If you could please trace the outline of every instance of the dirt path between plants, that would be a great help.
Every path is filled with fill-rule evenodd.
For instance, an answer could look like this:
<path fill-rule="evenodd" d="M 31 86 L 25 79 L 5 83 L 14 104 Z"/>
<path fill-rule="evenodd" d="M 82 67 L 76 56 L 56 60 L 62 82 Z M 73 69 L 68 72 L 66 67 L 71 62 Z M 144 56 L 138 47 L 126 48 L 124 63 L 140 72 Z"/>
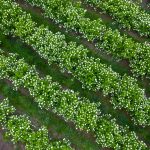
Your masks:
<path fill-rule="evenodd" d="M 141 7 L 147 11 L 149 11 L 150 13 L 150 0 L 142 0 Z M 148 5 L 149 5 L 149 6 L 148 7 Z"/>
<path fill-rule="evenodd" d="M 41 15 L 41 12 L 39 8 L 38 13 L 39 11 L 39 15 Z M 107 59 L 110 59 L 108 57 L 107 55 Z M 74 34 L 73 34 L 73 35 L 77 36 Z M 93 46 L 92 44 L 91 46 Z M 23 4 L 23 6 L 24 6 L 24 5 Z M 110 56 L 110 58 L 111 58 L 111 57 Z"/>
<path fill-rule="evenodd" d="M 99 91 L 94 94 L 97 95 L 98 99 L 100 99 L 102 104 L 103 104 L 103 107 L 105 104 L 105 108 L 107 104 L 107 107 L 111 107 L 112 110 L 112 105 L 110 103 L 110 98 L 109 96 L 105 97 L 103 96 L 102 92 Z M 127 124 L 132 128 L 136 128 L 134 129 L 138 128 L 133 125 L 132 126 L 132 127 L 130 126 L 132 124 L 131 121 L 132 123 L 131 118 L 128 112 L 125 111 L 127 110 L 122 109 L 120 110 L 115 110 L 117 114 L 120 114 L 117 117 L 117 118 L 115 117 L 117 119 L 117 123 L 121 124 L 118 122 L 118 118 L 121 113 L 122 114 L 128 119 L 131 124 L 129 125 L 130 124 Z M 89 139 L 94 142 L 95 140 L 93 133 L 87 133 L 83 131 L 81 132 L 82 131 L 78 131 L 84 136 L 88 139 Z M 30 95 L 29 91 L 27 89 L 21 88 L 19 90 L 23 95 L 28 96 Z M 64 138 L 61 135 L 61 134 L 56 133 L 51 129 L 48 130 L 52 133 L 52 134 L 54 137 L 55 138 Z M 75 125 L 71 122 L 67 122 L 68 125 L 72 127 L 72 128 L 76 130 L 75 127 Z M 55 117 L 63 121 L 65 120 L 62 117 L 55 114 L 52 114 L 56 116 Z M 8 85 L 12 86 L 12 82 L 9 80 L 5 80 L 5 81 Z M 140 133 L 137 133 L 137 134 L 141 140 L 145 141 L 143 137 Z M 146 129 L 146 128 L 144 129 L 143 127 L 139 127 L 142 129 L 146 131 L 150 129 Z M 77 145 L 73 145 L 73 147 L 77 150 L 79 149 L 75 146 Z M 75 81 L 78 82 L 80 81 Z M 146 141 L 145 143 L 147 143 Z M 67 90 L 67 87 L 66 88 Z"/>
<path fill-rule="evenodd" d="M 140 36 L 138 32 L 133 30 L 121 29 L 117 28 L 119 27 L 119 24 L 118 26 L 116 22 L 114 26 L 113 23 L 114 22 L 116 21 L 108 14 L 104 13 L 102 9 L 99 8 L 95 9 L 88 4 L 84 4 L 84 2 L 85 1 L 81 0 L 82 1 L 82 5 L 87 11 L 91 13 L 95 12 L 104 22 L 107 22 L 111 24 L 111 26 L 112 26 L 117 29 L 122 33 L 130 36 L 137 41 L 140 42 L 150 41 L 147 37 L 141 36 Z"/>
<path fill-rule="evenodd" d="M 87 39 L 83 38 L 82 35 L 83 34 L 77 33 L 72 30 L 73 31 L 69 31 L 68 34 L 72 36 L 75 36 L 80 37 L 80 42 L 89 49 L 99 56 L 103 59 L 107 60 L 107 61 L 115 63 L 119 65 L 121 69 L 123 67 L 124 67 L 128 69 L 129 71 L 130 69 L 129 64 L 126 60 L 122 60 L 116 63 L 113 58 L 112 55 L 109 55 L 101 51 L 97 48 L 96 47 L 94 43 L 87 41 Z M 25 2 L 25 1 L 20 0 L 16 0 L 16 1 L 22 8 L 30 10 L 33 12 L 34 12 L 40 16 L 42 16 L 43 10 L 41 8 L 33 7 Z M 65 32 L 66 34 L 66 29 L 63 27 L 58 26 L 62 24 L 56 24 L 53 20 L 45 18 L 43 19 L 47 20 L 50 24 L 54 24 L 59 28 L 60 32 Z"/>
<path fill-rule="evenodd" d="M 15 150 L 14 147 L 14 145 L 10 142 L 6 141 L 8 142 L 4 141 L 3 136 L 3 132 L 1 128 L 0 129 L 0 150 Z"/>
<path fill-rule="evenodd" d="M 68 127 L 70 127 L 77 132 L 78 135 L 83 137 L 86 139 L 87 139 L 92 142 L 97 145 L 96 140 L 96 139 L 93 134 L 94 133 L 87 133 L 84 131 L 77 130 L 75 127 L 75 124 L 73 122 L 69 121 L 66 122 L 63 117 L 58 115 L 50 110 L 49 111 L 45 110 L 44 111 L 48 113 L 49 113 L 56 118 L 56 120 L 60 121 L 66 124 L 67 124 Z M 64 134 L 59 133 L 54 130 L 54 129 L 47 126 L 48 128 L 49 133 L 53 140 L 59 140 L 59 139 L 61 140 L 65 138 L 66 138 Z M 30 99 L 34 99 L 30 94 L 28 90 L 29 89 L 23 88 L 18 88 L 20 89 L 16 92 L 20 92 L 22 95 L 32 98 Z M 34 124 L 36 128 L 42 126 L 41 122 L 36 118 L 30 117 L 30 119 L 32 122 L 32 124 Z M 10 86 L 11 87 L 13 87 L 12 81 L 8 80 L 9 79 L 4 79 L 4 82 Z M 74 145 L 76 144 L 71 143 L 71 147 L 75 149 L 76 150 L 82 150 L 80 149 L 79 149 L 78 145 Z M 112 149 L 106 148 L 98 148 L 101 150 L 110 150 Z M 17 111 L 21 113 L 19 114 L 23 114 L 22 111 L 17 108 Z M 34 100 L 33 103 L 35 103 Z"/>
<path fill-rule="evenodd" d="M 117 66 L 117 68 L 124 68 L 128 71 L 123 72 L 125 73 L 129 75 L 129 76 L 133 76 L 132 72 L 131 74 L 131 69 L 129 65 L 129 61 L 125 59 L 121 60 L 117 62 L 114 59 L 112 55 L 107 55 L 109 54 L 104 53 L 104 51 L 101 51 L 95 47 L 94 43 L 90 42 L 89 42 L 84 38 L 80 38 L 80 42 L 91 51 L 92 51 L 93 54 L 91 54 L 95 56 L 94 57 L 102 59 L 106 61 L 111 66 L 114 71 L 119 73 L 115 66 Z M 30 10 L 35 13 L 39 15 L 39 16 L 43 16 L 42 15 L 41 13 L 43 12 L 41 8 L 33 7 L 25 2 L 21 0 L 16 0 L 19 5 L 23 8 L 29 10 Z M 150 84 L 150 80 L 145 78 L 145 77 L 142 79 L 138 79 L 141 89 L 142 88 L 146 89 L 146 94 L 149 98 L 150 95 L 150 91 L 149 88 Z M 43 18 L 48 21 L 49 24 L 54 24 L 58 27 L 60 32 L 64 32 L 64 33 L 66 32 L 65 28 L 60 28 L 58 24 L 55 24 L 51 19 Z M 68 34 L 72 36 L 79 37 L 77 36 L 81 36 L 82 35 L 73 31 L 70 31 Z M 110 19 L 110 17 L 107 18 Z"/>

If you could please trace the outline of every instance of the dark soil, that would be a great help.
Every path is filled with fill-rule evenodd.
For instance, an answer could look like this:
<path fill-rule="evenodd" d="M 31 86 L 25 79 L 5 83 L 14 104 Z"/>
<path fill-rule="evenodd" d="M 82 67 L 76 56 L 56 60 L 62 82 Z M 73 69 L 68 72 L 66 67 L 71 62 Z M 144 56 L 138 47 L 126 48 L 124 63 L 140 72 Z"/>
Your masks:
<path fill-rule="evenodd" d="M 142 8 L 143 8 L 148 11 L 150 11 L 150 0 L 143 0 L 141 4 Z M 149 6 L 148 7 L 148 5 L 149 5 Z"/>
<path fill-rule="evenodd" d="M 138 32 L 131 29 L 132 30 L 122 29 L 117 28 L 120 26 L 116 23 L 114 24 L 112 23 L 116 21 L 108 14 L 104 13 L 102 9 L 99 8 L 95 9 L 89 5 L 88 4 L 84 4 L 84 0 L 83 2 L 83 0 L 81 0 L 83 3 L 83 4 L 82 4 L 85 9 L 88 9 L 86 10 L 90 13 L 94 13 L 93 12 L 97 14 L 103 21 L 109 23 L 113 28 L 118 29 L 119 29 L 122 34 L 126 34 L 130 36 L 134 39 L 139 42 L 144 42 L 150 39 L 146 38 L 148 37 L 140 36 Z"/>
<path fill-rule="evenodd" d="M 0 150 L 15 150 L 14 147 L 14 145 L 10 142 L 4 141 L 2 131 L 2 129 L 0 129 Z"/>

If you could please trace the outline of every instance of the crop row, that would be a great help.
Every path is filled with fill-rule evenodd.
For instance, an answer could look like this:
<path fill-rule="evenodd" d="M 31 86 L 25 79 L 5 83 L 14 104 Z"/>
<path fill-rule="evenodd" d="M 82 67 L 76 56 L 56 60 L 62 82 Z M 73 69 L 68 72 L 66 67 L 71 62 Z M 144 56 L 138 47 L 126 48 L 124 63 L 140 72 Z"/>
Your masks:
<path fill-rule="evenodd" d="M 93 91 L 102 90 L 105 95 L 111 95 L 111 102 L 114 106 L 114 108 L 120 108 L 118 109 L 124 108 L 129 111 L 132 115 L 132 117 L 136 124 L 145 125 L 150 125 L 150 103 L 149 98 L 146 98 L 144 90 L 138 87 L 137 80 L 131 77 L 125 75 L 121 76 L 115 72 L 109 67 L 101 63 L 100 59 L 95 59 L 91 57 L 88 57 L 88 50 L 81 45 L 77 46 L 76 43 L 71 42 L 66 44 L 65 40 L 65 36 L 58 33 L 54 34 L 47 28 L 43 26 L 37 27 L 35 22 L 32 21 L 31 16 L 23 11 L 17 4 L 10 1 L 5 1 L 2 6 L 3 10 L 1 14 L 2 18 L 1 24 L 2 30 L 6 34 L 11 34 L 14 36 L 18 36 L 26 43 L 32 46 L 35 51 L 44 59 L 48 60 L 49 64 L 53 62 L 57 63 L 62 69 L 66 70 L 71 73 L 82 83 L 83 87 Z"/>
<path fill-rule="evenodd" d="M 3 102 L 0 103 L 0 125 L 1 125 L 3 130 L 6 132 L 6 136 L 7 138 L 11 138 L 11 141 L 15 144 L 20 142 L 23 144 L 25 144 L 25 149 L 28 150 L 65 150 L 71 150 L 70 144 L 64 139 L 63 141 L 53 141 L 49 138 L 48 134 L 48 130 L 43 126 L 37 130 L 35 132 L 35 127 L 34 127 L 29 119 L 26 115 L 14 115 L 15 109 L 14 107 L 9 104 L 9 100 L 8 99 L 4 99 Z"/>
<path fill-rule="evenodd" d="M 41 109 L 45 109 L 50 110 L 59 115 L 63 117 L 65 121 L 71 121 L 75 124 L 77 129 L 93 132 L 96 138 L 96 142 L 103 147 L 108 147 L 116 149 L 140 149 L 144 150 L 147 149 L 146 145 L 141 141 L 139 141 L 137 136 L 136 136 L 135 132 L 130 132 L 128 128 L 124 128 L 116 123 L 116 119 L 112 119 L 110 115 L 101 115 L 98 109 L 99 103 L 91 103 L 88 99 L 79 97 L 78 94 L 71 90 L 63 90 L 58 83 L 52 81 L 52 77 L 48 76 L 41 78 L 36 70 L 34 66 L 31 66 L 25 63 L 23 59 L 18 59 L 18 56 L 15 54 L 9 54 L 5 55 L 4 51 L 1 51 L 0 58 L 0 79 L 7 79 L 11 81 L 14 86 L 15 91 L 21 87 L 28 89 L 30 94 L 38 104 Z"/>
<path fill-rule="evenodd" d="M 52 19 L 57 23 L 62 23 L 65 28 L 74 30 L 78 32 L 82 33 L 83 37 L 88 39 L 90 41 L 94 41 L 94 42 L 98 48 L 121 59 L 129 59 L 131 68 L 132 68 L 132 72 L 136 75 L 141 76 L 147 75 L 148 77 L 150 74 L 150 47 L 148 44 L 144 43 L 139 43 L 134 41 L 130 38 L 129 38 L 125 35 L 121 35 L 118 30 L 113 30 L 105 25 L 103 23 L 101 19 L 93 20 L 86 18 L 86 9 L 82 8 L 80 3 L 74 2 L 71 1 L 73 0 L 51 0 L 47 1 L 43 0 L 25 0 L 28 2 L 33 6 L 37 6 L 42 8 L 44 11 L 44 15 Z M 115 8 L 119 8 L 120 3 L 114 2 L 113 3 L 112 8 L 117 7 Z M 100 2 L 94 0 L 93 2 L 101 3 L 103 5 L 109 2 L 109 1 L 98 1 Z M 150 27 L 149 28 L 150 22 L 146 30 L 149 31 Z M 124 11 L 119 11 L 120 14 L 124 13 Z M 137 26 L 139 24 L 139 20 L 138 22 Z M 118 1 L 122 2 L 122 0 Z M 107 7 L 110 8 L 111 10 L 111 7 Z M 125 20 L 127 20 L 126 17 Z"/>
<path fill-rule="evenodd" d="M 144 35 L 150 37 L 150 14 L 146 13 L 142 8 L 133 2 L 132 2 L 128 0 L 98 0 L 83 0 L 86 2 L 91 4 L 96 7 L 101 9 L 105 12 L 112 16 L 117 22 L 118 23 L 124 28 L 132 29 L 137 31 L 142 35 Z"/>

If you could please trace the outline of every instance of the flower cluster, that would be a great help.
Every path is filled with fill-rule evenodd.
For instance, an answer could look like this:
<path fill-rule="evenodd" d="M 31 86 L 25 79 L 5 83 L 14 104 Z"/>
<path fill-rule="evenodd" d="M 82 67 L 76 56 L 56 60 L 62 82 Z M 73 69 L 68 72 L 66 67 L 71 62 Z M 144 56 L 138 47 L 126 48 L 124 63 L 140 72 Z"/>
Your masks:
<path fill-rule="evenodd" d="M 65 139 L 61 141 L 53 141 L 49 138 L 48 134 L 48 130 L 43 126 L 36 131 L 35 132 L 35 128 L 32 124 L 28 117 L 24 115 L 20 115 L 20 116 L 12 114 L 15 112 L 15 108 L 9 104 L 9 100 L 7 99 L 6 99 L 2 102 L 0 103 L 0 125 L 1 123 L 3 128 L 6 132 L 6 136 L 12 139 L 10 140 L 14 143 L 22 142 L 21 143 L 25 144 L 25 149 L 28 150 L 37 150 L 35 149 L 42 150 L 72 150 L 71 146 L 70 148 L 70 143 L 66 140 Z M 3 119 L 1 119 L 2 118 L 3 116 Z"/>
<path fill-rule="evenodd" d="M 74 92 L 75 91 L 67 90 L 62 90 L 62 88 L 56 82 L 52 82 L 52 78 L 49 76 L 45 76 L 47 77 L 40 78 L 34 66 L 29 66 L 29 65 L 25 63 L 23 59 L 17 59 L 17 55 L 13 54 L 8 54 L 10 55 L 9 57 L 2 55 L 0 56 L 1 60 L 5 60 L 5 67 L 1 67 L 0 69 L 4 71 L 8 75 L 4 78 L 6 78 L 12 81 L 12 82 L 15 87 L 14 89 L 16 90 L 21 87 L 27 88 L 32 96 L 34 97 L 40 108 L 44 108 L 47 109 L 52 108 L 52 110 L 65 118 L 65 120 L 70 120 L 75 122 L 77 126 L 77 128 L 84 129 L 88 131 L 92 128 L 90 127 L 95 128 L 96 124 L 97 116 L 99 113 L 97 106 L 98 106 L 97 103 L 90 103 L 88 100 L 79 98 L 79 94 Z"/>
<path fill-rule="evenodd" d="M 81 46 L 77 46 L 75 42 L 66 43 L 65 36 L 58 33 L 54 34 L 47 28 L 43 26 L 43 25 L 39 27 L 35 26 L 33 30 L 27 30 L 28 25 L 24 25 L 25 21 L 21 21 L 19 28 L 16 25 L 11 34 L 16 35 L 17 32 L 22 39 L 23 37 L 23 41 L 32 46 L 35 51 L 44 59 L 48 60 L 49 64 L 56 62 L 62 69 L 72 73 L 82 84 L 84 87 L 94 91 L 101 89 L 105 95 L 111 94 L 111 102 L 114 106 L 114 108 L 124 108 L 131 113 L 132 117 L 136 124 L 144 125 L 150 125 L 150 108 L 149 99 L 145 97 L 144 90 L 138 87 L 137 82 L 138 81 L 128 76 L 126 81 L 126 75 L 122 77 L 111 69 L 111 68 L 101 63 L 101 60 L 95 59 L 92 57 L 88 58 L 88 50 Z M 31 26 L 36 24 L 31 22 L 33 22 L 31 18 L 22 11 L 22 13 L 18 14 L 18 20 L 22 20 L 21 17 L 29 19 L 29 17 Z M 146 66 L 150 69 L 149 65 L 150 62 L 148 56 L 144 59 L 149 62 Z M 13 7 L 14 11 L 19 9 L 21 7 Z M 10 67 L 11 70 L 15 70 L 18 68 L 14 67 L 14 68 Z M 31 81 L 27 83 L 24 81 L 24 85 L 28 85 Z M 24 73 L 25 68 L 19 75 Z M 6 74 L 3 71 L 1 76 Z M 21 32 L 25 28 L 26 32 Z M 39 77 L 34 76 L 35 80 Z M 6 11 L 8 13 L 4 8 L 3 13 Z M 138 62 L 133 62 L 135 63 L 139 65 Z M 16 84 L 21 84 L 20 81 Z M 10 0 L 7 7 L 9 7 Z M 14 2 L 12 5 L 16 5 Z M 17 21 L 13 24 L 15 25 Z M 17 30 L 22 30 L 20 32 Z M 139 56 L 144 56 L 144 54 Z M 5 60 L 3 60 L 5 65 Z M 43 102 L 41 99 L 39 101 Z M 27 79 L 23 80 L 27 81 Z M 122 83 L 126 82 L 126 84 Z M 17 18 L 16 15 L 15 19 Z M 30 72 L 29 75 L 30 78 Z M 130 39 L 129 42 L 130 44 Z"/>
<path fill-rule="evenodd" d="M 7 116 L 8 116 L 13 113 L 14 113 L 15 109 L 14 107 L 10 106 L 9 107 L 9 103 L 8 99 L 6 99 L 1 103 L 0 104 L 0 123 L 1 125 L 5 124 L 7 120 Z"/>
<path fill-rule="evenodd" d="M 86 2 L 96 7 L 101 9 L 105 12 L 111 15 L 116 21 L 118 23 L 124 28 L 132 29 L 138 31 L 141 35 L 150 36 L 150 15 L 147 13 L 136 4 L 134 2 L 127 0 L 91 0 L 83 0 Z"/>
<path fill-rule="evenodd" d="M 29 90 L 30 94 L 38 104 L 41 109 L 45 109 L 53 111 L 59 115 L 60 115 L 67 121 L 71 121 L 75 124 L 77 129 L 88 131 L 86 132 L 92 131 L 96 137 L 96 142 L 104 147 L 108 147 L 122 149 L 127 145 L 132 148 L 133 147 L 142 147 L 142 149 L 146 149 L 146 145 L 141 141 L 139 141 L 137 136 L 134 133 L 134 136 L 129 136 L 129 140 L 127 136 L 131 134 L 131 132 L 124 129 L 122 130 L 123 127 L 119 126 L 113 119 L 102 116 L 98 108 L 99 108 L 100 103 L 90 102 L 88 99 L 79 97 L 79 94 L 73 91 L 69 90 L 64 90 L 60 87 L 58 83 L 52 81 L 52 78 L 49 76 L 43 77 L 39 77 L 39 76 L 34 66 L 30 66 L 21 59 L 18 59 L 15 54 L 9 54 L 6 56 L 2 54 L 0 56 L 0 60 L 5 60 L 5 67 L 0 68 L 4 72 L 6 72 L 6 78 L 12 82 L 16 89 L 23 87 Z M 14 142 L 18 141 L 25 141 L 29 143 L 27 145 L 28 149 L 32 149 L 32 147 L 42 147 L 46 146 L 48 141 L 45 140 L 46 136 L 45 134 L 46 132 L 42 130 L 42 135 L 41 130 L 35 133 L 30 133 L 31 131 L 30 121 L 28 121 L 24 116 L 18 117 L 14 116 L 10 118 L 7 127 L 9 129 L 8 136 L 14 136 L 13 139 Z M 130 139 L 133 141 L 134 145 L 130 142 Z M 122 139 L 126 139 L 125 143 Z M 38 138 L 34 135 L 37 134 Z M 40 141 L 35 143 L 36 140 Z M 3 111 L 3 107 L 1 107 Z"/>
<path fill-rule="evenodd" d="M 78 34 L 79 31 L 85 39 L 86 38 L 89 41 L 93 41 L 99 49 L 101 49 L 109 54 L 110 53 L 119 58 L 124 59 L 129 59 L 132 70 L 134 74 L 139 76 L 150 75 L 150 62 L 148 58 L 150 51 L 150 46 L 145 43 L 138 43 L 129 38 L 125 35 L 121 35 L 118 30 L 113 30 L 107 27 L 103 23 L 101 19 L 93 20 L 86 17 L 86 9 L 82 8 L 80 3 L 75 3 L 70 0 L 65 1 L 59 0 L 47 1 L 43 0 L 39 1 L 35 0 L 25 0 L 32 5 L 41 7 L 44 11 L 45 16 L 50 18 L 54 20 L 55 22 L 60 23 L 67 29 L 75 30 Z M 84 0 L 87 2 L 94 4 L 98 7 L 101 6 L 105 10 L 107 6 L 107 11 L 114 14 L 118 13 L 119 17 L 124 17 L 124 21 L 129 23 L 132 22 L 131 20 L 142 28 L 142 29 L 149 33 L 150 25 L 150 19 L 149 21 L 150 16 L 145 17 L 147 14 L 139 12 L 139 7 L 129 2 L 122 0 L 99 1 L 95 0 Z M 136 14 L 138 17 L 135 16 L 133 19 L 129 19 L 134 15 L 133 11 L 134 9 L 133 7 L 136 7 L 135 11 L 140 14 Z M 139 25 L 139 21 L 138 16 L 141 18 L 141 25 Z M 140 17 L 142 14 L 145 16 L 144 18 Z M 121 12 L 120 9 L 124 9 Z M 28 21 L 29 25 L 31 21 Z M 127 7 L 126 5 L 127 2 Z"/>

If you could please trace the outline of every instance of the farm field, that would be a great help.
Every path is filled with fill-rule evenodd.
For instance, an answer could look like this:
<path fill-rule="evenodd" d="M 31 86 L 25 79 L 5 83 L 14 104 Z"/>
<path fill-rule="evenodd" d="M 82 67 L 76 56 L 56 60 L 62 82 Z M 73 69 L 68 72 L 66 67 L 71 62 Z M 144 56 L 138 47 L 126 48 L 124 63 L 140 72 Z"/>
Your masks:
<path fill-rule="evenodd" d="M 127 0 L 24 0 L 0 0 L 0 150 L 114 150 L 150 150 L 150 24 L 149 1 Z"/>

